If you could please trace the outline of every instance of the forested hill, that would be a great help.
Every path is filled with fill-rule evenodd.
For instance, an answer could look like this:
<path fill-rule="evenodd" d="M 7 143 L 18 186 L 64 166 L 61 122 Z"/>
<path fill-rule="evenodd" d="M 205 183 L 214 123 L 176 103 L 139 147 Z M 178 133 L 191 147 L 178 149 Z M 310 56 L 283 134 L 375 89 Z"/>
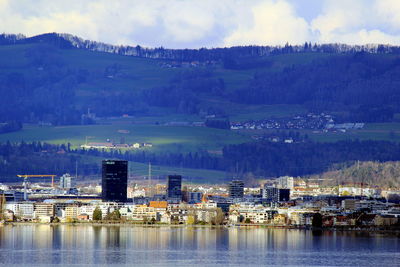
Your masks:
<path fill-rule="evenodd" d="M 390 122 L 400 110 L 400 63 L 398 47 L 378 45 L 370 46 L 320 45 L 305 44 L 304 46 L 266 47 L 253 46 L 194 50 L 145 49 L 140 47 L 122 47 L 82 40 L 71 35 L 47 34 L 27 38 L 20 35 L 4 35 L 0 35 L 0 95 L 4 96 L 0 101 L 0 122 L 10 121 L 14 125 L 43 122 L 58 125 L 82 124 L 82 116 L 89 109 L 98 116 L 145 115 L 155 116 L 166 113 L 195 114 L 207 114 L 225 118 L 234 116 L 248 106 L 285 104 L 301 106 L 307 111 L 336 113 L 336 121 Z M 111 53 L 94 52 L 88 50 L 111 52 Z"/>
<path fill-rule="evenodd" d="M 400 162 L 396 161 L 381 162 L 369 161 L 364 162 L 359 162 L 355 164 L 343 169 L 326 172 L 322 174 L 318 175 L 312 176 L 312 178 L 317 178 L 326 180 L 327 183 L 338 185 L 351 183 L 358 184 L 363 184 L 364 187 L 370 186 L 374 186 L 379 185 L 383 187 L 389 187 L 395 188 L 400 186 Z"/>

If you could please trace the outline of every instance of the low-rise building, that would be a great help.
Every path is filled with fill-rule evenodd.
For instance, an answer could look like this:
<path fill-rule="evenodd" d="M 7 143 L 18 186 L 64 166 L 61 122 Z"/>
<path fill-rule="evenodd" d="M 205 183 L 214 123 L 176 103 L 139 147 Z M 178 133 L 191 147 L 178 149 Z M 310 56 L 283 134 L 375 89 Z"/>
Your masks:
<path fill-rule="evenodd" d="M 376 215 L 374 219 L 374 224 L 377 226 L 389 226 L 394 225 L 399 223 L 399 218 L 394 217 L 396 216 L 384 215 Z"/>
<path fill-rule="evenodd" d="M 151 207 L 149 207 L 146 205 L 136 205 L 132 213 L 132 220 L 141 221 L 150 221 L 154 219 L 155 221 L 157 218 L 157 216 L 155 208 Z"/>
<path fill-rule="evenodd" d="M 75 219 L 77 219 L 79 214 L 80 214 L 80 210 L 78 206 L 67 206 L 65 209 L 65 216 L 64 216 L 66 220 Z"/>
<path fill-rule="evenodd" d="M 287 215 L 283 214 L 275 214 L 274 218 L 273 219 L 273 224 L 278 225 L 287 225 L 288 221 Z"/>
<path fill-rule="evenodd" d="M 34 204 L 34 217 L 39 220 L 50 221 L 53 216 L 54 218 L 55 214 L 55 207 L 53 203 L 47 203 L 39 202 Z"/>
<path fill-rule="evenodd" d="M 34 218 L 34 203 L 32 202 L 13 202 L 11 203 L 6 203 L 5 208 L 11 210 L 17 218 L 19 218 L 23 220 L 30 220 Z"/>

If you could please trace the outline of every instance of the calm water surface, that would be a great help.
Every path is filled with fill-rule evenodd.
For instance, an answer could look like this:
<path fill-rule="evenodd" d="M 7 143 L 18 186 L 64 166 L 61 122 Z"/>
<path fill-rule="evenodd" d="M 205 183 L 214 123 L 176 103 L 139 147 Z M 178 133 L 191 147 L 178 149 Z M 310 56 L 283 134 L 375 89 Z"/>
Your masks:
<path fill-rule="evenodd" d="M 26 225 L 12 226 L 8 225 L 0 227 L 0 266 L 17 265 L 21 266 L 32 265 L 52 265 L 56 264 L 96 266 L 101 265 L 192 266 L 198 265 L 203 266 L 207 265 L 234 266 L 238 265 L 275 266 L 400 266 L 400 238 L 395 236 L 348 232 L 325 232 L 321 234 L 316 234 L 311 231 L 300 230 L 219 228 L 188 228 L 162 227 L 150 228 L 126 226 L 107 226 L 61 225 L 57 226 L 43 225 Z"/>

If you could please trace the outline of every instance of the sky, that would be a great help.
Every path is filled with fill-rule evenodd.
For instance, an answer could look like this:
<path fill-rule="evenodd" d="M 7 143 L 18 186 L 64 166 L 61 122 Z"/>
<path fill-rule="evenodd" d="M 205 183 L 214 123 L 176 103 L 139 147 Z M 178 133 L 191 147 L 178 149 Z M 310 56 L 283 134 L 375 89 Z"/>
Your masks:
<path fill-rule="evenodd" d="M 69 33 L 86 39 L 118 45 L 140 45 L 150 47 L 180 48 L 225 47 L 240 45 L 274 45 L 314 43 L 383 44 L 400 45 L 400 0 L 63 0 L 0 0 L 0 33 L 20 33 L 29 36 L 50 32 Z"/>

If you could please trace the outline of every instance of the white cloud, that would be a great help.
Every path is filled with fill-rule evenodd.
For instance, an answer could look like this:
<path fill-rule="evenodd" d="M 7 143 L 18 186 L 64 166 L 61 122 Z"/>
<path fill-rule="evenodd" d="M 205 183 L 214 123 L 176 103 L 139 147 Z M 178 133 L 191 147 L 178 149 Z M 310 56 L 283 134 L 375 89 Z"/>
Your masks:
<path fill-rule="evenodd" d="M 244 45 L 249 44 L 249 40 L 251 40 L 251 44 L 263 45 L 267 44 L 272 45 L 282 45 L 288 42 L 292 44 L 296 44 L 303 43 L 311 39 L 308 23 L 302 18 L 296 15 L 293 7 L 287 1 L 265 1 L 252 8 L 253 17 L 251 25 L 246 21 L 238 23 L 238 29 L 225 38 L 225 45 Z"/>
<path fill-rule="evenodd" d="M 303 14 L 298 13 L 298 0 L 167 0 L 163 1 L 151 0 L 90 0 L 86 1 L 76 0 L 0 0 L 0 32 L 15 33 L 22 33 L 30 36 L 47 32 L 55 32 L 70 33 L 88 39 L 115 44 L 158 46 L 177 48 L 209 47 L 239 45 L 282 45 L 286 43 L 299 44 L 309 41 L 321 43 L 334 43 L 338 42 L 354 44 L 381 43 L 400 44 L 400 0 L 323 0 L 322 9 L 317 15 L 307 21 L 304 13 L 307 9 L 302 7 Z M 303 1 L 303 6 L 308 1 Z"/>
<path fill-rule="evenodd" d="M 29 36 L 51 31 L 71 33 L 82 37 L 106 42 L 132 44 L 138 43 L 152 46 L 169 45 L 177 46 L 192 45 L 194 42 L 208 40 L 207 45 L 218 45 L 214 30 L 221 28 L 227 28 L 225 17 L 220 18 L 219 14 L 228 15 L 232 6 L 229 0 L 223 0 L 216 2 L 209 0 L 197 0 L 193 1 L 171 0 L 165 1 L 119 0 L 111 1 L 107 0 L 87 1 L 69 0 L 71 1 L 38 0 L 34 2 L 23 1 L 0 0 L 0 31 L 12 33 L 22 33 Z"/>
<path fill-rule="evenodd" d="M 378 17 L 382 24 L 387 24 L 391 29 L 392 30 L 399 32 L 400 30 L 400 1 L 396 0 L 376 0 L 374 5 L 373 8 L 377 17 Z"/>
<path fill-rule="evenodd" d="M 400 44 L 400 36 L 393 35 L 387 34 L 379 30 L 370 30 L 362 29 L 357 31 L 353 31 L 346 33 L 338 34 L 334 34 L 330 35 L 330 39 L 326 39 L 328 40 L 324 43 L 344 43 L 352 45 L 365 44 Z"/>
<path fill-rule="evenodd" d="M 196 2 L 192 3 L 188 1 L 184 2 L 175 2 L 170 3 L 162 16 L 163 24 L 166 30 L 165 36 L 171 38 L 175 38 L 176 41 L 182 41 L 186 42 L 200 39 L 213 29 L 216 18 L 215 14 L 213 14 L 212 5 L 206 5 L 206 2 Z"/>
<path fill-rule="evenodd" d="M 325 4 L 323 12 L 311 21 L 311 27 L 319 43 L 337 43 L 360 44 L 382 43 L 387 44 L 400 44 L 400 34 L 393 31 L 388 28 L 389 24 L 392 29 L 399 30 L 400 20 L 397 15 L 400 11 L 400 1 L 396 0 L 354 0 L 350 1 L 344 0 L 328 0 Z"/>

